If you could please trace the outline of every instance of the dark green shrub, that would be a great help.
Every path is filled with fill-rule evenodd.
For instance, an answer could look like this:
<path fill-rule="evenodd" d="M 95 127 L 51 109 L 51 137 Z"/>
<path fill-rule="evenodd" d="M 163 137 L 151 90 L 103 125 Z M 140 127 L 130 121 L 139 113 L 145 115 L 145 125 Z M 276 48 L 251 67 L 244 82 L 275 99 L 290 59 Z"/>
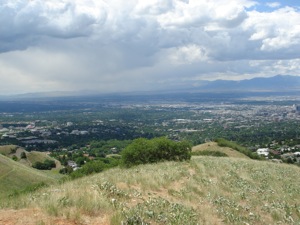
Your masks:
<path fill-rule="evenodd" d="M 259 155 L 254 152 L 253 152 L 246 148 L 234 142 L 230 141 L 227 140 L 222 138 L 219 138 L 215 140 L 221 148 L 222 147 L 228 147 L 236 150 L 242 153 L 252 159 L 261 160 L 263 160 L 263 158 L 259 156 Z"/>
<path fill-rule="evenodd" d="M 75 171 L 70 174 L 73 179 L 85 176 L 90 174 L 102 172 L 106 167 L 105 163 L 101 162 L 103 161 L 96 160 L 95 161 L 91 161 L 88 163 L 87 163 L 79 169 Z"/>
<path fill-rule="evenodd" d="M 191 156 L 191 146 L 187 141 L 179 142 L 175 142 L 170 140 L 166 138 L 157 138 L 150 140 L 144 138 L 140 138 L 135 140 L 129 145 L 121 152 L 122 158 L 122 164 L 127 167 L 136 165 L 149 163 L 153 163 L 166 160 L 172 160 L 176 161 L 189 160 Z"/>
<path fill-rule="evenodd" d="M 69 174 L 73 172 L 73 170 L 71 166 L 67 166 L 59 170 L 59 173 L 64 174 Z"/>
<path fill-rule="evenodd" d="M 51 169 L 56 167 L 55 161 L 53 160 L 46 159 L 44 162 L 37 162 L 32 166 L 35 168 L 41 170 L 51 170 Z"/>
<path fill-rule="evenodd" d="M 25 152 L 22 152 L 20 156 L 22 160 L 23 159 L 26 159 L 27 157 Z"/>
<path fill-rule="evenodd" d="M 214 151 L 204 150 L 202 151 L 192 152 L 192 155 L 199 156 L 207 156 L 222 157 L 228 157 L 228 155 L 224 153 L 219 151 Z"/>
<path fill-rule="evenodd" d="M 107 169 L 115 167 L 119 165 L 120 159 L 112 158 L 105 158 L 97 160 L 91 161 L 90 161 L 83 165 L 82 167 L 75 171 L 71 172 L 70 176 L 74 179 L 77 178 L 85 176 L 90 174 L 97 173 L 101 172 Z"/>

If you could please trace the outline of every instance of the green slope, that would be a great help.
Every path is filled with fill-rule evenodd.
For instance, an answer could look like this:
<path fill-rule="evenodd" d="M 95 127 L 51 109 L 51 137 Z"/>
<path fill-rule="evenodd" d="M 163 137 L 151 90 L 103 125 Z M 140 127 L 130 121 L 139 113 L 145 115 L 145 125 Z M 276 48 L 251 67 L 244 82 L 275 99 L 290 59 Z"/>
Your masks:
<path fill-rule="evenodd" d="M 27 152 L 27 160 L 30 164 L 31 166 L 35 164 L 37 162 L 43 162 L 47 159 L 55 161 L 56 165 L 56 168 L 61 168 L 61 165 L 59 161 L 49 156 L 45 153 L 44 152 L 30 151 L 32 152 Z"/>
<path fill-rule="evenodd" d="M 23 204 L 28 211 L 32 209 L 47 216 L 47 220 L 57 220 L 64 218 L 65 225 L 69 222 L 85 224 L 205 224 L 300 224 L 300 167 L 284 164 L 277 164 L 269 162 L 229 157 L 224 158 L 200 156 L 195 156 L 188 162 L 168 162 L 153 164 L 141 165 L 128 169 L 117 168 L 97 174 L 36 191 L 27 195 L 19 197 L 17 201 L 13 201 L 10 206 L 16 208 Z M 4 215 L 8 210 L 2 209 L 0 213 Z M 17 210 L 13 216 L 19 215 Z M 42 221 L 38 220 L 33 222 L 37 223 Z M 24 216 L 21 210 L 20 215 Z"/>
<path fill-rule="evenodd" d="M 55 182 L 56 179 L 54 177 L 43 172 L 26 166 L 14 161 L 7 157 L 0 154 L 0 198 L 8 195 L 12 193 L 16 190 L 21 190 L 31 185 L 36 184 L 43 182 L 48 183 Z"/>
<path fill-rule="evenodd" d="M 192 150 L 193 152 L 202 151 L 212 151 L 224 153 L 229 157 L 238 158 L 242 158 L 249 159 L 249 157 L 231 148 L 227 147 L 221 147 L 215 142 L 209 142 L 207 143 L 201 144 L 193 147 Z"/>
<path fill-rule="evenodd" d="M 10 158 L 11 158 L 14 156 L 16 156 L 18 160 L 18 162 L 24 165 L 31 167 L 37 162 L 43 162 L 47 159 L 55 161 L 56 165 L 56 169 L 53 169 L 57 171 L 62 168 L 61 163 L 57 160 L 51 157 L 44 152 L 32 151 L 29 152 L 27 151 L 23 148 L 18 146 L 12 145 L 6 145 L 4 146 L 0 146 L 0 154 L 4 155 Z M 21 155 L 24 151 L 26 153 L 26 157 L 25 159 L 21 159 Z M 12 150 L 13 149 L 16 151 L 12 152 Z"/>

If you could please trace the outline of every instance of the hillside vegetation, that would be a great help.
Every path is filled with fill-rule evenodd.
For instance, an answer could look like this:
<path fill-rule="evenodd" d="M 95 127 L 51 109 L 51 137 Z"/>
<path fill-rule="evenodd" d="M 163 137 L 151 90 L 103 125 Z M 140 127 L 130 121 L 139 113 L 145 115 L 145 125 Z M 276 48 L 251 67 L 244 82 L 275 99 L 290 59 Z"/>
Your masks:
<path fill-rule="evenodd" d="M 228 147 L 237 151 L 247 156 L 252 159 L 259 160 L 263 160 L 263 158 L 256 153 L 251 151 L 245 147 L 238 144 L 238 143 L 221 138 L 219 138 L 215 140 L 220 147 Z"/>
<path fill-rule="evenodd" d="M 0 154 L 7 156 L 8 155 L 15 151 L 17 148 L 17 146 L 13 145 L 6 145 L 4 146 L 0 146 Z"/>
<path fill-rule="evenodd" d="M 43 184 L 55 182 L 57 180 L 52 176 L 32 168 L 26 166 L 18 162 L 16 162 L 9 158 L 0 154 L 0 199 L 7 196 L 12 194 L 17 191 L 21 191 L 26 188 L 43 183 Z"/>
<path fill-rule="evenodd" d="M 150 140 L 143 138 L 136 139 L 121 152 L 122 158 L 122 162 L 124 166 L 129 167 L 140 164 L 155 163 L 163 161 L 180 161 L 189 160 L 191 157 L 191 150 L 192 146 L 188 142 L 184 141 L 180 142 L 175 142 L 164 137 L 159 138 L 155 138 Z"/>
<path fill-rule="evenodd" d="M 209 151 L 214 152 L 220 152 L 225 154 L 229 157 L 239 158 L 250 159 L 245 154 L 241 153 L 234 149 L 229 147 L 220 147 L 217 142 L 209 142 L 200 145 L 194 146 L 192 149 L 192 154 L 196 155 L 197 152 Z"/>
<path fill-rule="evenodd" d="M 40 189 L 35 192 L 23 195 L 6 202 L 1 202 L 0 222 L 11 222 L 11 224 L 123 224 L 300 224 L 300 171 L 299 167 L 283 164 L 277 164 L 269 162 L 227 157 L 217 157 L 193 156 L 190 161 L 180 162 L 165 162 L 154 164 L 139 165 L 128 169 L 115 168 L 104 172 L 46 188 Z"/>
<path fill-rule="evenodd" d="M 49 156 L 44 152 L 32 151 L 29 152 L 22 148 L 14 145 L 7 145 L 3 146 L 0 146 L 0 154 L 4 155 L 10 158 L 14 158 L 19 162 L 24 165 L 32 167 L 37 163 L 42 163 L 46 160 L 51 160 L 55 162 L 57 171 L 62 168 L 61 163 L 57 160 Z M 24 158 L 22 158 L 22 154 L 24 154 L 27 156 Z"/>

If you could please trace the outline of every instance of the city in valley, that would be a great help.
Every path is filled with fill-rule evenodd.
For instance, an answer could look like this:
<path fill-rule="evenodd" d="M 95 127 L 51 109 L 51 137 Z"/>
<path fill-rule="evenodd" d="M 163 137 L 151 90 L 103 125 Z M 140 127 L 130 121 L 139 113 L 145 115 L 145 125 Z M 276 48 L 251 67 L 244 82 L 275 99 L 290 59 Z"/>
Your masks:
<path fill-rule="evenodd" d="M 149 139 L 162 136 L 175 141 L 188 140 L 193 146 L 222 138 L 236 142 L 264 158 L 275 162 L 295 164 L 300 165 L 300 99 L 295 95 L 281 95 L 269 96 L 265 94 L 259 95 L 250 94 L 241 96 L 231 95 L 224 97 L 224 94 L 216 94 L 211 96 L 207 94 L 182 94 L 180 98 L 174 94 L 151 97 L 147 96 L 109 96 L 62 98 L 48 99 L 41 101 L 26 100 L 22 101 L 17 100 L 3 101 L 0 116 L 0 145 L 15 145 L 28 151 L 39 151 L 44 152 L 59 160 L 65 165 L 70 165 L 74 168 L 78 168 L 88 161 L 100 158 L 105 158 L 110 155 L 117 155 L 133 140 L 141 137 Z"/>

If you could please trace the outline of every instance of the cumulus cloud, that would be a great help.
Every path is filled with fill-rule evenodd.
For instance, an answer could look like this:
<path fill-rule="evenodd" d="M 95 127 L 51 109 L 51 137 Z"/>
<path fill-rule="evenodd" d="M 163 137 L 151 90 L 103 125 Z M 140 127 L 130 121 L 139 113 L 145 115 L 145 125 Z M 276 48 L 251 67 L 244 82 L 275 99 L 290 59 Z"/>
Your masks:
<path fill-rule="evenodd" d="M 289 7 L 286 7 L 269 13 L 249 12 L 251 19 L 245 23 L 245 29 L 248 29 L 253 32 L 249 40 L 252 41 L 260 41 L 260 49 L 262 52 L 271 51 L 283 50 L 281 56 L 288 56 L 295 57 L 294 54 L 289 55 L 289 53 L 299 51 L 300 37 L 300 13 L 293 8 Z"/>
<path fill-rule="evenodd" d="M 0 50 L 1 80 L 5 81 L 3 88 L 13 84 L 19 91 L 30 86 L 32 90 L 91 89 L 107 91 L 147 89 L 188 81 L 223 78 L 232 79 L 255 76 L 265 76 L 287 73 L 295 75 L 299 72 L 295 64 L 300 57 L 300 9 L 286 6 L 282 3 L 276 2 L 267 3 L 272 11 L 257 11 L 256 6 L 260 3 L 250 0 L 156 0 L 152 1 L 140 0 L 108 0 L 0 0 Z M 5 74 L 10 74 L 8 79 Z"/>

